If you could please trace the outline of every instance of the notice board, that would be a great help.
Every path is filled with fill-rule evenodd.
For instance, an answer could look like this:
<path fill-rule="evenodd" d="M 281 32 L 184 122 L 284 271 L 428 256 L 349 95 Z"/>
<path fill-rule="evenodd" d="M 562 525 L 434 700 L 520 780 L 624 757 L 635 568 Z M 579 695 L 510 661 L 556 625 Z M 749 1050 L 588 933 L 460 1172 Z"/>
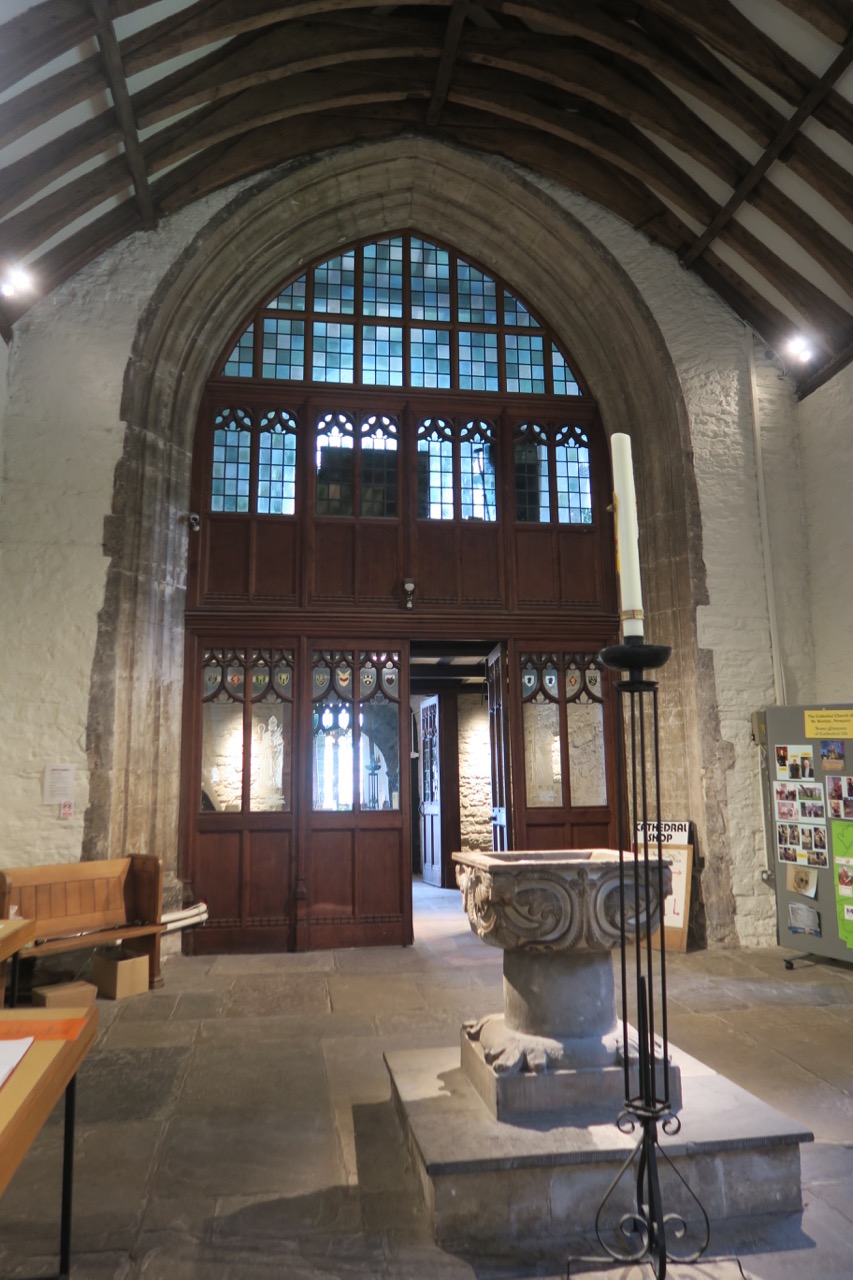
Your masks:
<path fill-rule="evenodd" d="M 765 772 L 770 853 L 774 871 L 777 912 L 777 935 L 780 946 L 853 964 L 853 705 L 767 707 L 765 714 L 766 743 Z"/>

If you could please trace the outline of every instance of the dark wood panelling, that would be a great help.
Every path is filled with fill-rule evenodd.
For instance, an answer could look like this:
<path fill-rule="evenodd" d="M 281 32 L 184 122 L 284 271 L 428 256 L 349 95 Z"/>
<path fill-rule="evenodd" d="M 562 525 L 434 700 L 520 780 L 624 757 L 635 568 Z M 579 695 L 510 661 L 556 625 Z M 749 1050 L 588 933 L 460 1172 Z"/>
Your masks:
<path fill-rule="evenodd" d="M 259 920 L 284 920 L 290 918 L 293 889 L 292 835 L 289 830 L 277 831 L 252 831 L 249 838 L 249 848 L 245 857 L 243 870 L 245 910 L 244 914 L 248 922 Z"/>
<path fill-rule="evenodd" d="M 573 822 L 570 827 L 570 843 L 567 847 L 580 849 L 589 848 L 609 848 L 614 847 L 614 842 L 618 845 L 618 838 L 615 834 L 609 815 L 605 813 L 599 820 L 591 818 L 585 821 Z"/>
<path fill-rule="evenodd" d="M 224 597 L 247 597 L 248 593 L 251 524 L 246 518 L 208 515 L 205 532 L 206 551 L 205 562 L 205 595 L 209 598 Z"/>
<path fill-rule="evenodd" d="M 400 600 L 402 575 L 400 568 L 400 528 L 397 520 L 385 523 L 363 523 L 358 532 L 358 578 L 357 593 L 359 598 L 388 602 Z"/>
<path fill-rule="evenodd" d="M 459 583 L 462 600 L 474 603 L 496 603 L 503 598 L 502 583 L 502 547 L 497 523 L 482 526 L 469 521 L 459 533 L 461 554 L 457 556 L 460 573 Z"/>
<path fill-rule="evenodd" d="M 402 915 L 403 904 L 402 900 L 403 886 L 401 868 L 404 864 L 402 845 L 402 834 L 400 828 L 385 829 L 367 827 L 358 831 L 356 849 L 357 867 L 356 888 L 357 892 L 356 913 L 359 918 L 393 915 Z"/>
<path fill-rule="evenodd" d="M 352 827 L 336 830 L 324 829 L 318 830 L 315 825 L 310 835 L 306 861 L 310 869 L 309 892 L 309 914 L 311 918 L 329 916 L 353 919 L 355 915 L 355 831 Z"/>
<path fill-rule="evenodd" d="M 457 598 L 457 570 L 455 548 L 455 529 L 452 523 L 437 521 L 417 521 L 412 560 L 414 566 L 413 577 L 416 583 L 416 599 L 419 604 L 433 602 L 454 603 Z"/>
<path fill-rule="evenodd" d="M 310 567 L 313 581 L 312 596 L 316 599 L 353 599 L 355 594 L 355 548 L 354 525 L 350 520 L 328 521 L 316 520 L 315 525 L 315 553 L 313 562 Z"/>
<path fill-rule="evenodd" d="M 600 573 L 600 561 L 597 551 L 597 540 L 592 530 L 582 532 L 562 528 L 559 532 L 560 595 L 562 601 L 589 604 L 602 603 L 603 590 Z"/>
<path fill-rule="evenodd" d="M 298 542 L 296 521 L 277 517 L 257 518 L 255 525 L 255 548 L 252 566 L 253 577 L 252 596 L 290 602 L 295 600 L 297 589 L 297 550 Z"/>
<path fill-rule="evenodd" d="M 241 831 L 206 831 L 197 833 L 194 852 L 193 883 L 194 890 L 207 902 L 210 922 L 214 924 L 220 920 L 236 920 L 241 914 L 241 874 L 240 870 L 242 837 Z"/>
<path fill-rule="evenodd" d="M 550 525 L 516 525 L 515 534 L 517 597 L 518 605 L 554 605 L 559 599 L 558 562 L 554 552 L 553 533 Z"/>

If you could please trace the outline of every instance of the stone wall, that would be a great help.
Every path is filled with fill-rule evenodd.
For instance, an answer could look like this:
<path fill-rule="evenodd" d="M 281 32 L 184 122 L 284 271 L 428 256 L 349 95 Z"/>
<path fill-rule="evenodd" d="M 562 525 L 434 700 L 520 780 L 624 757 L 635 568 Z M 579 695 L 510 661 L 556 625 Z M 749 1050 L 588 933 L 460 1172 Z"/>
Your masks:
<path fill-rule="evenodd" d="M 460 693 L 457 699 L 458 719 L 460 820 L 461 828 L 461 847 L 463 851 L 489 851 L 492 846 L 491 823 L 491 789 L 489 723 L 488 710 L 481 693 Z"/>

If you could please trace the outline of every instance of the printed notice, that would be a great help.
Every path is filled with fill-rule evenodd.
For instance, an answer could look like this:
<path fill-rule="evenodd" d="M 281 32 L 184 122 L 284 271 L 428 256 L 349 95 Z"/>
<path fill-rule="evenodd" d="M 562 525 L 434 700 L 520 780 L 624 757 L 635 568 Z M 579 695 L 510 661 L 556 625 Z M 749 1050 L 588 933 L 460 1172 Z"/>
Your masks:
<path fill-rule="evenodd" d="M 74 794 L 76 767 L 72 764 L 54 764 L 45 766 L 43 789 L 43 805 L 60 805 L 64 802 L 73 802 Z"/>
<path fill-rule="evenodd" d="M 853 708 L 831 710 L 806 710 L 804 714 L 805 737 L 815 739 L 846 739 L 853 738 Z"/>

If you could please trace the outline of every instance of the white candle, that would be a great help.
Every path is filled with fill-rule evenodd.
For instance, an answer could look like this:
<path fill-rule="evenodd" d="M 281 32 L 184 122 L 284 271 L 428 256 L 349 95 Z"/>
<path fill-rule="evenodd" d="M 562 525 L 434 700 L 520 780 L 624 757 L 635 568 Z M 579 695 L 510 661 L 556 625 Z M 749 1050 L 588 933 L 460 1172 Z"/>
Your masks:
<path fill-rule="evenodd" d="M 643 611 L 638 542 L 638 524 L 630 436 L 617 432 L 611 437 L 616 535 L 617 569 L 619 581 L 623 637 L 635 636 L 643 638 Z"/>

